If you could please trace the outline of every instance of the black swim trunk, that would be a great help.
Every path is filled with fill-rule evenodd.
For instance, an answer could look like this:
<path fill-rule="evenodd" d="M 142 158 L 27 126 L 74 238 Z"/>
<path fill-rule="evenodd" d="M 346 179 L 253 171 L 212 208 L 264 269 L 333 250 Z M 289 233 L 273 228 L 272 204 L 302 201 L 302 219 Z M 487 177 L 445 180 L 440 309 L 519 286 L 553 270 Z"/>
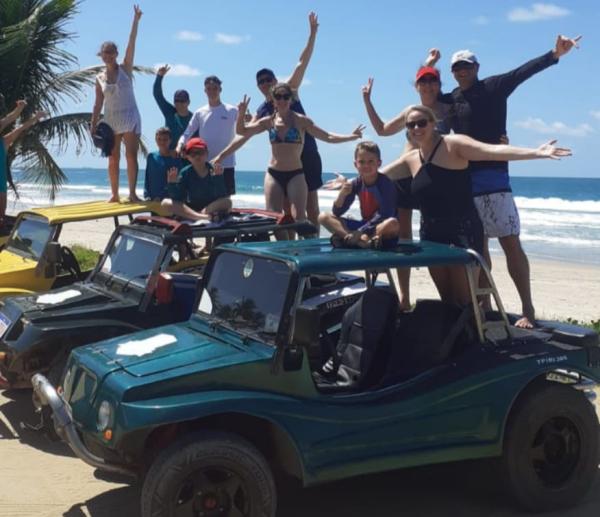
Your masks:
<path fill-rule="evenodd" d="M 231 196 L 236 193 L 235 184 L 235 167 L 228 167 L 223 169 L 223 173 L 225 184 L 227 195 Z"/>
<path fill-rule="evenodd" d="M 308 191 L 316 191 L 323 185 L 322 174 L 322 163 L 320 155 L 318 152 L 307 152 L 302 154 L 301 159 L 308 189 Z"/>
<path fill-rule="evenodd" d="M 393 181 L 397 189 L 397 208 L 406 209 L 412 209 L 414 210 L 419 209 L 418 201 L 412 194 L 411 189 L 412 181 L 412 177 L 408 177 Z"/>
<path fill-rule="evenodd" d="M 468 216 L 459 218 L 441 218 L 421 217 L 420 239 L 446 244 L 451 244 L 460 247 L 473 249 L 483 255 L 483 242 L 484 234 L 482 224 L 476 212 Z"/>
<path fill-rule="evenodd" d="M 282 189 L 285 195 L 287 196 L 287 186 L 290 180 L 296 176 L 305 174 L 304 173 L 303 169 L 298 169 L 290 171 L 280 171 L 269 167 L 266 172 L 271 175 L 276 182 Z"/>

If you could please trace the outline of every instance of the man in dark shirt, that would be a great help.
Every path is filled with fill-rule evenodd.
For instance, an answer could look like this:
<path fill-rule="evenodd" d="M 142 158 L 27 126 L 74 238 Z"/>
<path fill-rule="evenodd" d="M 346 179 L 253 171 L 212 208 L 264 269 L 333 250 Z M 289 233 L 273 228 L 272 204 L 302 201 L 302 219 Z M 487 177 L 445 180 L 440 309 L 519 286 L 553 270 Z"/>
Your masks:
<path fill-rule="evenodd" d="M 478 79 L 479 62 L 471 51 L 463 50 L 456 52 L 451 59 L 452 72 L 459 86 L 449 94 L 443 95 L 443 101 L 453 104 L 451 124 L 456 133 L 466 134 L 480 141 L 495 144 L 501 143 L 501 137 L 506 134 L 507 99 L 520 84 L 535 74 L 558 62 L 559 58 L 568 53 L 581 37 L 573 39 L 558 35 L 554 49 L 504 74 Z M 474 200 L 485 230 L 484 256 L 491 267 L 488 244 L 488 238 L 498 238 L 506 256 L 508 270 L 521 298 L 523 316 L 515 325 L 530 328 L 535 324 L 535 312 L 531 297 L 529 264 L 520 242 L 520 226 L 519 215 L 512 196 L 508 172 L 508 162 L 470 162 Z"/>
<path fill-rule="evenodd" d="M 319 212 L 318 189 L 323 185 L 322 176 L 322 163 L 315 139 L 312 135 L 305 133 L 304 144 L 301 159 L 308 189 L 307 208 L 307 217 L 317 227 Z M 290 108 L 294 111 L 303 115 L 306 114 L 297 94 L 313 52 L 318 26 L 318 18 L 312 11 L 309 15 L 310 32 L 308 41 L 292 74 L 287 81 L 295 94 Z M 265 101 L 257 109 L 256 117 L 261 118 L 273 114 L 274 107 L 270 97 L 270 89 L 278 82 L 272 69 L 263 68 L 256 73 L 257 86 L 265 97 Z"/>

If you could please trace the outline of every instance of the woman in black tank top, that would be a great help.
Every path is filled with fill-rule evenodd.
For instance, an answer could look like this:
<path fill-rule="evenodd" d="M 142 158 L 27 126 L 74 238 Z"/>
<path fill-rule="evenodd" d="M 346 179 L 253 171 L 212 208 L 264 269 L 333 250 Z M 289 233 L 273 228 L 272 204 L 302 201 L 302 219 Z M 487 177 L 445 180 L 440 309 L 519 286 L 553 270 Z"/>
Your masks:
<path fill-rule="evenodd" d="M 435 114 L 426 106 L 413 106 L 407 109 L 406 126 L 411 140 L 418 148 L 401 157 L 394 165 L 394 178 L 413 177 L 411 191 L 417 199 L 421 213 L 421 239 L 473 249 L 481 253 L 483 238 L 483 230 L 472 199 L 470 176 L 468 169 L 469 161 L 505 161 L 550 158 L 555 159 L 572 154 L 569 149 L 557 148 L 552 141 L 535 149 L 504 145 L 493 145 L 477 141 L 465 135 L 452 135 L 440 136 L 435 129 Z M 430 267 L 430 273 L 443 301 L 460 305 L 468 304 L 471 299 L 465 269 L 461 266 Z"/>

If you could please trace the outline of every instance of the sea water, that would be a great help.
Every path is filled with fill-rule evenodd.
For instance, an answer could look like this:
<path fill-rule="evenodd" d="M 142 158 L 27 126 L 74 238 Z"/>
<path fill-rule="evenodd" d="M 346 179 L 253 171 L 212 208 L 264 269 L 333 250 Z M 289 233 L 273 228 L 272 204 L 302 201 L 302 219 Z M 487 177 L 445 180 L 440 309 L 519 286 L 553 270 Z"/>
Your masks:
<path fill-rule="evenodd" d="M 564 261 L 600 265 L 600 178 L 549 178 L 511 177 L 513 192 L 520 213 L 523 245 L 529 256 Z M 107 171 L 95 169 L 66 169 L 67 181 L 56 196 L 55 205 L 110 198 Z M 236 194 L 233 198 L 233 205 L 239 207 L 264 207 L 263 181 L 265 172 L 237 170 L 236 175 Z M 24 208 L 51 204 L 47 192 L 41 191 L 39 186 L 19 180 L 18 170 L 14 176 L 19 182 L 19 199 L 15 200 L 14 195 L 9 193 L 8 213 L 15 213 Z M 319 190 L 320 208 L 328 211 L 337 196 L 336 191 Z M 121 171 L 121 196 L 127 196 L 125 171 Z M 418 236 L 419 214 L 415 212 L 413 216 L 413 233 Z M 351 216 L 359 217 L 357 201 L 350 211 Z M 500 251 L 497 240 L 491 240 L 491 251 Z M 141 171 L 138 192 L 143 193 L 143 171 Z M 334 179 L 334 174 L 324 173 L 324 180 Z M 346 174 L 349 179 L 356 174 Z"/>

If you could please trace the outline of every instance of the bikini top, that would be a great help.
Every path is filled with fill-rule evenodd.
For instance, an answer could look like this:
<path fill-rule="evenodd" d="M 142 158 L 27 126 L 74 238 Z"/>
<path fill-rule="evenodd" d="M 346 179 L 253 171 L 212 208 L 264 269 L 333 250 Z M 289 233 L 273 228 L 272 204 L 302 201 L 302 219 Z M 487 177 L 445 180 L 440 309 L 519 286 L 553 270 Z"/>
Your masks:
<path fill-rule="evenodd" d="M 300 131 L 294 126 L 290 126 L 286 132 L 283 141 L 280 137 L 277 130 L 274 125 L 274 119 L 273 124 L 269 129 L 269 139 L 271 143 L 281 143 L 302 144 L 302 135 Z"/>
<path fill-rule="evenodd" d="M 470 173 L 466 170 L 449 169 L 431 163 L 443 139 L 440 139 L 426 162 L 419 150 L 422 166 L 414 177 L 411 186 L 411 192 L 418 201 L 422 215 L 426 217 L 438 217 L 442 218 L 466 216 L 472 212 L 473 205 Z"/>

